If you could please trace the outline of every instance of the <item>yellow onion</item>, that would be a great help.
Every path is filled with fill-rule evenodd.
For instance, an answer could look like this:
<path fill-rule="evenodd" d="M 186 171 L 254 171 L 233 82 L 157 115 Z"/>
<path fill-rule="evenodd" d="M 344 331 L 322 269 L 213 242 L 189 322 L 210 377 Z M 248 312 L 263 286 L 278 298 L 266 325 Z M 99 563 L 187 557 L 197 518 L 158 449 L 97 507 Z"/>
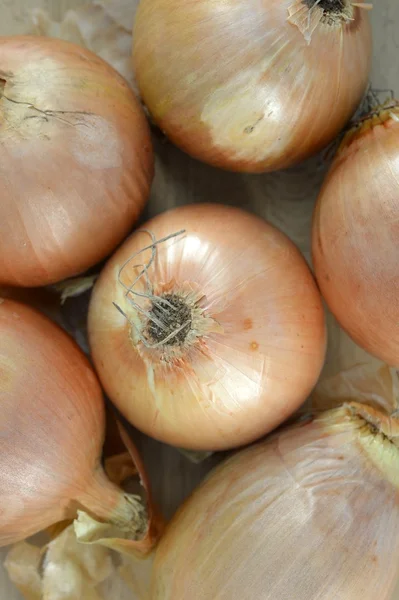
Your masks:
<path fill-rule="evenodd" d="M 351 600 L 389 600 L 399 573 L 399 472 L 398 422 L 371 408 L 354 403 L 321 414 L 278 432 L 264 441 L 237 454 L 215 470 L 182 507 L 170 524 L 156 554 L 152 586 L 151 600 Z"/>
<path fill-rule="evenodd" d="M 145 225 L 145 230 L 134 233 L 110 259 L 95 286 L 89 310 L 88 330 L 92 356 L 101 381 L 108 395 L 132 424 L 153 437 L 179 447 L 201 450 L 218 450 L 244 444 L 256 439 L 286 419 L 306 398 L 316 382 L 323 364 L 325 351 L 325 327 L 321 298 L 306 262 L 294 244 L 283 234 L 262 219 L 238 209 L 226 206 L 199 204 L 179 208 L 159 215 Z"/>
<path fill-rule="evenodd" d="M 314 215 L 312 248 L 316 275 L 323 295 L 329 307 L 341 325 L 357 343 L 369 352 L 393 366 L 399 367 L 399 135 L 399 105 L 394 100 L 373 112 L 346 135 L 332 165 L 318 199 Z"/>
<path fill-rule="evenodd" d="M 127 234 L 143 206 L 148 194 L 153 172 L 153 158 L 148 126 L 138 101 L 124 80 L 105 62 L 87 50 L 63 41 L 48 38 L 15 36 L 0 38 L 0 284 L 38 286 L 66 278 L 85 270 L 108 254 Z"/>
<path fill-rule="evenodd" d="M 188 153 L 203 161 L 226 169 L 251 172 L 268 171 L 286 167 L 314 153 L 332 140 L 354 112 L 367 85 L 371 52 L 371 33 L 365 3 L 344 0 L 141 0 L 138 8 L 134 33 L 133 55 L 137 80 L 142 97 L 154 120 L 172 141 Z"/>
<path fill-rule="evenodd" d="M 0 400 L 1 406 L 0 441 L 0 547 L 23 539 L 59 521 L 75 518 L 78 509 L 86 511 L 95 518 L 123 527 L 132 536 L 145 534 L 145 510 L 137 501 L 108 480 L 100 463 L 104 435 L 105 415 L 101 388 L 88 362 L 73 340 L 53 323 L 33 309 L 11 300 L 0 300 Z"/>

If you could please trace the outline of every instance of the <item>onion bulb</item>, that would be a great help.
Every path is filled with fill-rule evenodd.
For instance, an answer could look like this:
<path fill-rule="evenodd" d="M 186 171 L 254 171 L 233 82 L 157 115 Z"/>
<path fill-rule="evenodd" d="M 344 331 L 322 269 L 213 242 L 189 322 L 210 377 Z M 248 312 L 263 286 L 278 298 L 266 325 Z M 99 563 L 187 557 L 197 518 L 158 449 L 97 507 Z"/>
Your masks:
<path fill-rule="evenodd" d="M 367 86 L 371 53 L 371 32 L 366 9 L 370 4 L 348 0 L 201 0 L 140 0 L 134 32 L 133 54 L 136 76 L 141 95 L 153 119 L 172 141 L 189 154 L 205 162 L 228 170 L 254 172 L 269 171 L 289 166 L 316 152 L 332 140 L 355 111 Z"/>
<path fill-rule="evenodd" d="M 398 422 L 371 408 L 354 403 L 322 414 L 280 431 L 262 442 L 240 452 L 216 469 L 194 493 L 173 519 L 156 553 L 152 585 L 151 600 L 255 600 L 390 600 L 399 572 L 399 475 Z"/>
<path fill-rule="evenodd" d="M 225 449 L 252 441 L 282 422 L 304 401 L 318 379 L 325 355 L 325 326 L 321 298 L 304 258 L 288 238 L 262 219 L 238 209 L 226 206 L 201 204 L 181 207 L 157 216 L 129 238 L 108 262 L 95 285 L 89 310 L 88 333 L 93 360 L 106 393 L 131 423 L 152 437 L 182 448 L 201 450 Z"/>
<path fill-rule="evenodd" d="M 87 50 L 63 41 L 48 38 L 12 36 L 0 38 L 0 284 L 23 286 L 38 286 L 61 280 L 83 271 L 106 256 L 129 232 L 146 200 L 153 172 L 153 158 L 148 126 L 140 104 L 126 83 L 109 65 Z"/>
<path fill-rule="evenodd" d="M 0 396 L 1 410 L 0 435 L 0 547 L 19 541 L 57 522 L 75 517 L 78 509 L 86 511 L 95 518 L 122 526 L 134 537 L 142 532 L 145 521 L 144 509 L 135 498 L 125 494 L 107 479 L 100 463 L 105 423 L 105 414 L 101 388 L 88 362 L 71 338 L 53 323 L 31 308 L 10 300 L 0 300 Z M 138 513 L 141 517 L 140 523 L 136 517 Z"/>
<path fill-rule="evenodd" d="M 357 343 L 369 352 L 393 366 L 399 367 L 399 141 L 399 106 L 397 102 L 391 102 L 372 113 L 346 135 L 332 165 L 318 199 L 314 215 L 312 248 L 316 275 L 323 295 L 329 307 L 341 325 Z"/>

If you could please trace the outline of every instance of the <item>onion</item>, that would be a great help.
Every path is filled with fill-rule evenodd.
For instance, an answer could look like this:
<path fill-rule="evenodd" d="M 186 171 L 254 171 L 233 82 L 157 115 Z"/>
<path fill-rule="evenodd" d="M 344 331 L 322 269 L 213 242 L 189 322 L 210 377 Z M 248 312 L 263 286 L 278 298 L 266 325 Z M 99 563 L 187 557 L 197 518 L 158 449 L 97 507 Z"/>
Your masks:
<path fill-rule="evenodd" d="M 371 353 L 393 366 L 399 367 L 399 127 L 399 107 L 397 102 L 392 102 L 372 113 L 347 134 L 336 156 L 318 199 L 314 215 L 313 234 L 313 254 L 315 269 L 319 285 L 329 307 L 342 326 L 358 344 Z"/>
<path fill-rule="evenodd" d="M 371 408 L 354 403 L 325 413 L 277 433 L 268 439 L 239 453 L 216 469 L 183 506 L 169 526 L 155 555 L 151 600 L 202 600 L 214 598 L 221 600 L 372 600 L 390 600 L 399 572 L 399 478 L 398 421 L 387 417 Z"/>
<path fill-rule="evenodd" d="M 371 37 L 369 21 L 365 9 L 370 5 L 349 0 L 237 0 L 141 0 L 136 17 L 133 54 L 138 85 L 144 101 L 154 120 L 172 141 L 188 153 L 203 161 L 226 169 L 251 172 L 268 171 L 286 167 L 316 152 L 331 141 L 354 112 L 367 85 L 371 53 Z"/>
<path fill-rule="evenodd" d="M 87 511 L 96 518 L 125 528 L 131 537 L 145 533 L 145 510 L 134 497 L 124 493 L 107 479 L 100 462 L 104 433 L 105 415 L 101 388 L 88 362 L 71 338 L 48 319 L 29 307 L 10 300 L 0 300 L 0 401 L 1 405 L 0 444 L 0 547 L 23 539 L 61 520 L 74 518 L 78 509 Z"/>
<path fill-rule="evenodd" d="M 307 264 L 298 250 L 286 236 L 258 217 L 231 207 L 207 204 L 182 207 L 159 215 L 128 239 L 107 264 L 95 286 L 89 310 L 88 330 L 92 356 L 101 381 L 108 395 L 130 422 L 153 437 L 179 447 L 200 450 L 218 450 L 244 444 L 257 438 L 283 421 L 305 400 L 319 376 L 325 353 L 325 327 L 321 299 Z"/>
<path fill-rule="evenodd" d="M 63 41 L 47 38 L 13 36 L 0 39 L 0 284 L 37 286 L 63 279 L 83 271 L 107 255 L 127 235 L 143 206 L 148 194 L 153 171 L 153 158 L 148 127 L 141 106 L 126 83 L 110 66 L 87 50 Z"/>

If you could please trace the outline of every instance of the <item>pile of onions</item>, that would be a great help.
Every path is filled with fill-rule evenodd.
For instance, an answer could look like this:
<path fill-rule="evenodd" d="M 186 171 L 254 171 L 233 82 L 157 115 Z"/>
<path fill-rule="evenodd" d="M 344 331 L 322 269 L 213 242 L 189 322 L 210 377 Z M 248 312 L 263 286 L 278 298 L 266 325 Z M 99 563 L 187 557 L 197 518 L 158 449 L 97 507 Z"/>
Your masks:
<path fill-rule="evenodd" d="M 200 204 L 178 208 L 157 216 L 129 238 L 108 262 L 95 286 L 89 310 L 88 330 L 92 356 L 101 381 L 108 395 L 130 422 L 152 437 L 183 448 L 202 450 L 215 450 L 233 447 L 255 440 L 275 427 L 293 413 L 306 398 L 318 379 L 325 355 L 325 325 L 321 298 L 306 262 L 296 247 L 286 236 L 259 217 L 228 206 Z"/>
<path fill-rule="evenodd" d="M 332 140 L 354 112 L 366 87 L 370 68 L 371 42 L 370 26 L 365 8 L 370 8 L 370 4 L 348 0 L 194 0 L 141 0 L 136 17 L 133 55 L 137 80 L 142 97 L 154 120 L 175 144 L 196 158 L 222 168 L 239 171 L 258 172 L 286 167 L 314 153 Z"/>
<path fill-rule="evenodd" d="M 156 553 L 151 600 L 255 600 L 390 600 L 399 572 L 399 476 L 398 421 L 359 404 L 350 404 L 276 433 L 265 441 L 242 451 L 216 469 L 183 506 L 169 526 Z"/>
<path fill-rule="evenodd" d="M 63 41 L 47 38 L 14 36 L 0 38 L 0 284 L 27 286 L 42 285 L 69 277 L 83 271 L 107 255 L 129 232 L 146 200 L 153 172 L 153 158 L 148 126 L 140 104 L 124 80 L 109 65 L 87 50 Z"/>
<path fill-rule="evenodd" d="M 397 102 L 391 102 L 371 114 L 346 135 L 331 168 L 318 199 L 314 215 L 312 247 L 315 270 L 319 285 L 329 307 L 341 325 L 357 343 L 371 353 L 393 366 L 399 367 L 399 128 L 399 106 Z"/>
<path fill-rule="evenodd" d="M 100 462 L 104 434 L 105 416 L 101 388 L 88 362 L 71 338 L 48 319 L 31 308 L 10 300 L 0 300 L 0 403 L 1 407 L 0 440 L 0 547 L 23 539 L 59 521 L 75 517 L 78 508 L 85 510 L 96 518 L 122 526 L 134 537 L 145 522 L 144 509 L 131 497 L 125 494 L 107 479 Z M 137 523 L 137 514 L 142 514 L 143 522 Z"/>

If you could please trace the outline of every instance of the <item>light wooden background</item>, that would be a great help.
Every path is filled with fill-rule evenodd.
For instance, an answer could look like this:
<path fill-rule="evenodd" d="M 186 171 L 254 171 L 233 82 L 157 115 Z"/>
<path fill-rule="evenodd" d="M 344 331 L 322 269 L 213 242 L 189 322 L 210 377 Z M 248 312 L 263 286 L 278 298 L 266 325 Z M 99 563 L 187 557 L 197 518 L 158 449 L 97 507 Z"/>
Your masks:
<path fill-rule="evenodd" d="M 290 171 L 260 176 L 245 176 L 220 172 L 195 162 L 170 145 L 156 138 L 157 173 L 146 217 L 178 204 L 203 201 L 226 202 L 244 207 L 265 217 L 289 234 L 309 260 L 309 235 L 312 206 L 326 168 L 325 162 L 320 156 Z M 212 459 L 199 466 L 192 465 L 175 450 L 141 437 L 139 441 L 150 468 L 155 496 L 167 517 L 171 516 L 176 508 L 212 465 Z M 373 88 L 392 89 L 399 95 L 399 74 L 398 63 L 399 41 L 399 0 L 376 0 L 371 16 L 374 33 L 374 60 L 372 76 Z M 83 0 L 0 0 L 0 35 L 25 32 L 27 12 L 32 8 L 41 7 L 47 10 L 54 19 L 60 19 L 68 9 L 80 6 Z M 330 318 L 329 328 L 330 340 L 325 373 L 333 373 L 356 362 L 364 357 L 363 353 L 347 340 Z M 0 600 L 19 600 L 20 596 L 11 585 L 1 567 L 2 551 L 0 557 Z M 114 595 L 111 600 L 126 600 Z M 399 588 L 394 599 L 399 600 Z"/>

